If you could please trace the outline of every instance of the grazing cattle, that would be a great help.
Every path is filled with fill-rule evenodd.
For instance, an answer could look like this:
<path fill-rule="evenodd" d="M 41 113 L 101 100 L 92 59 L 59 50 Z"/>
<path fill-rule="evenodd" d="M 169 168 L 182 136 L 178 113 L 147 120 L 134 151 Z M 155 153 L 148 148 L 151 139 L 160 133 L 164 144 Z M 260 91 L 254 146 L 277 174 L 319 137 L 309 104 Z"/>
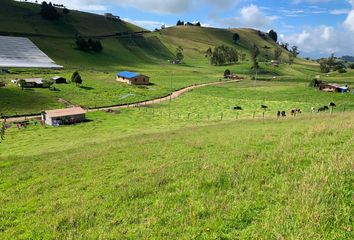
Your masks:
<path fill-rule="evenodd" d="M 242 107 L 238 106 L 236 106 L 231 109 L 235 110 L 243 110 Z"/>
<path fill-rule="evenodd" d="M 336 107 L 336 104 L 333 102 L 332 102 L 328 105 L 331 107 Z"/>
<path fill-rule="evenodd" d="M 261 105 L 261 108 L 265 110 L 268 109 L 268 106 L 264 105 Z"/>
<path fill-rule="evenodd" d="M 277 114 L 278 119 L 281 115 L 281 112 L 279 110 L 277 113 Z"/>
<path fill-rule="evenodd" d="M 281 112 L 282 117 L 286 117 L 286 112 L 284 111 Z"/>
<path fill-rule="evenodd" d="M 325 106 L 320 108 L 319 107 L 318 112 L 324 112 L 328 110 L 329 110 L 328 106 Z"/>
<path fill-rule="evenodd" d="M 311 110 L 312 113 L 315 113 L 316 109 L 315 111 L 315 107 L 312 107 Z"/>
<path fill-rule="evenodd" d="M 291 115 L 294 116 L 298 115 L 296 114 L 301 114 L 301 109 L 292 109 L 291 111 Z"/>

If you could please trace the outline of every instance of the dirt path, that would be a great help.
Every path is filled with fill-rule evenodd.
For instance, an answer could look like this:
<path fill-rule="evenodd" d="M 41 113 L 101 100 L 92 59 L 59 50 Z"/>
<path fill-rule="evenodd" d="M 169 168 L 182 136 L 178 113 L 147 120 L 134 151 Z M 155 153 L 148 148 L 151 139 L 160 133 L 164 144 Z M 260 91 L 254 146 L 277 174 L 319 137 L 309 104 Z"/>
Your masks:
<path fill-rule="evenodd" d="M 210 86 L 219 85 L 227 83 L 233 83 L 241 81 L 239 80 L 230 80 L 226 81 L 222 81 L 199 84 L 183 88 L 174 92 L 170 95 L 165 97 L 158 98 L 151 100 L 146 101 L 137 103 L 126 104 L 117 106 L 105 107 L 101 107 L 93 109 L 90 109 L 87 111 L 92 112 L 99 111 L 112 110 L 130 108 L 145 106 L 147 106 L 171 100 L 171 99 L 175 99 L 188 92 L 195 89 L 203 87 Z M 27 116 L 11 118 L 7 118 L 6 121 L 10 123 L 41 118 L 41 116 L 39 115 L 35 115 L 33 116 Z"/>

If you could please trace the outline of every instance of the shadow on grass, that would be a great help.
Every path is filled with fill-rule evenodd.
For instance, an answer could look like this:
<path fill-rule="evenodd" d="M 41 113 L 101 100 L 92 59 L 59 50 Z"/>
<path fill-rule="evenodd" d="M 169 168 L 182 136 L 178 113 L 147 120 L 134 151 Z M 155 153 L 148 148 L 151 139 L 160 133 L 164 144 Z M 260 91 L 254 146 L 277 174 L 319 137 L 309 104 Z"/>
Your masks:
<path fill-rule="evenodd" d="M 94 90 L 94 88 L 93 87 L 81 86 L 80 87 L 81 89 L 88 90 Z"/>

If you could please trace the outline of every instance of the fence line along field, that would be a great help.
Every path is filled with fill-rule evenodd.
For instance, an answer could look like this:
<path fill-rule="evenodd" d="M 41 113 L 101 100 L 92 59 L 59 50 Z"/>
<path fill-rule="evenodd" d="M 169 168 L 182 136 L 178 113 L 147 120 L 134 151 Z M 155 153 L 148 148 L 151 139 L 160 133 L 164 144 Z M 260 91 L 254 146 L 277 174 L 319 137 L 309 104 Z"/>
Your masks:
<path fill-rule="evenodd" d="M 31 127 L 25 130 L 10 132 L 7 140 L 1 146 L 0 168 L 0 189 L 2 238 L 62 237 L 67 238 L 167 238 L 172 239 L 201 237 L 205 239 L 216 238 L 273 238 L 281 236 L 285 238 L 349 239 L 352 231 L 350 217 L 352 172 L 354 119 L 352 113 L 328 115 L 312 115 L 275 121 L 244 120 L 201 126 L 185 127 L 170 131 L 161 129 L 165 125 L 140 126 L 144 133 L 134 130 L 140 123 L 135 123 L 129 130 L 130 122 L 106 113 L 91 113 L 97 115 L 93 122 L 72 127 L 52 128 Z M 22 139 L 11 137 L 21 133 Z"/>

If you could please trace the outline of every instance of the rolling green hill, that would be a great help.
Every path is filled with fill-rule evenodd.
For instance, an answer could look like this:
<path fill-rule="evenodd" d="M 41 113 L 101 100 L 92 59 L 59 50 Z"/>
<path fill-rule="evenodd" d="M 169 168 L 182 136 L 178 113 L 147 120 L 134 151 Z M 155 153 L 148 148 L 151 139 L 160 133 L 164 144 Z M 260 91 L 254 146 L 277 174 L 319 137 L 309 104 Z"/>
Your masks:
<path fill-rule="evenodd" d="M 0 5 L 0 32 L 15 35 L 39 35 L 57 37 L 73 37 L 78 34 L 85 36 L 98 36 L 114 34 L 118 32 L 135 31 L 140 31 L 144 29 L 123 21 L 118 21 L 108 20 L 103 16 L 73 10 L 72 9 L 68 15 L 62 15 L 59 20 L 51 21 L 45 20 L 39 15 L 40 7 L 38 4 L 18 2 L 11 0 L 1 0 Z M 58 9 L 58 13 L 62 13 L 62 9 Z"/>

